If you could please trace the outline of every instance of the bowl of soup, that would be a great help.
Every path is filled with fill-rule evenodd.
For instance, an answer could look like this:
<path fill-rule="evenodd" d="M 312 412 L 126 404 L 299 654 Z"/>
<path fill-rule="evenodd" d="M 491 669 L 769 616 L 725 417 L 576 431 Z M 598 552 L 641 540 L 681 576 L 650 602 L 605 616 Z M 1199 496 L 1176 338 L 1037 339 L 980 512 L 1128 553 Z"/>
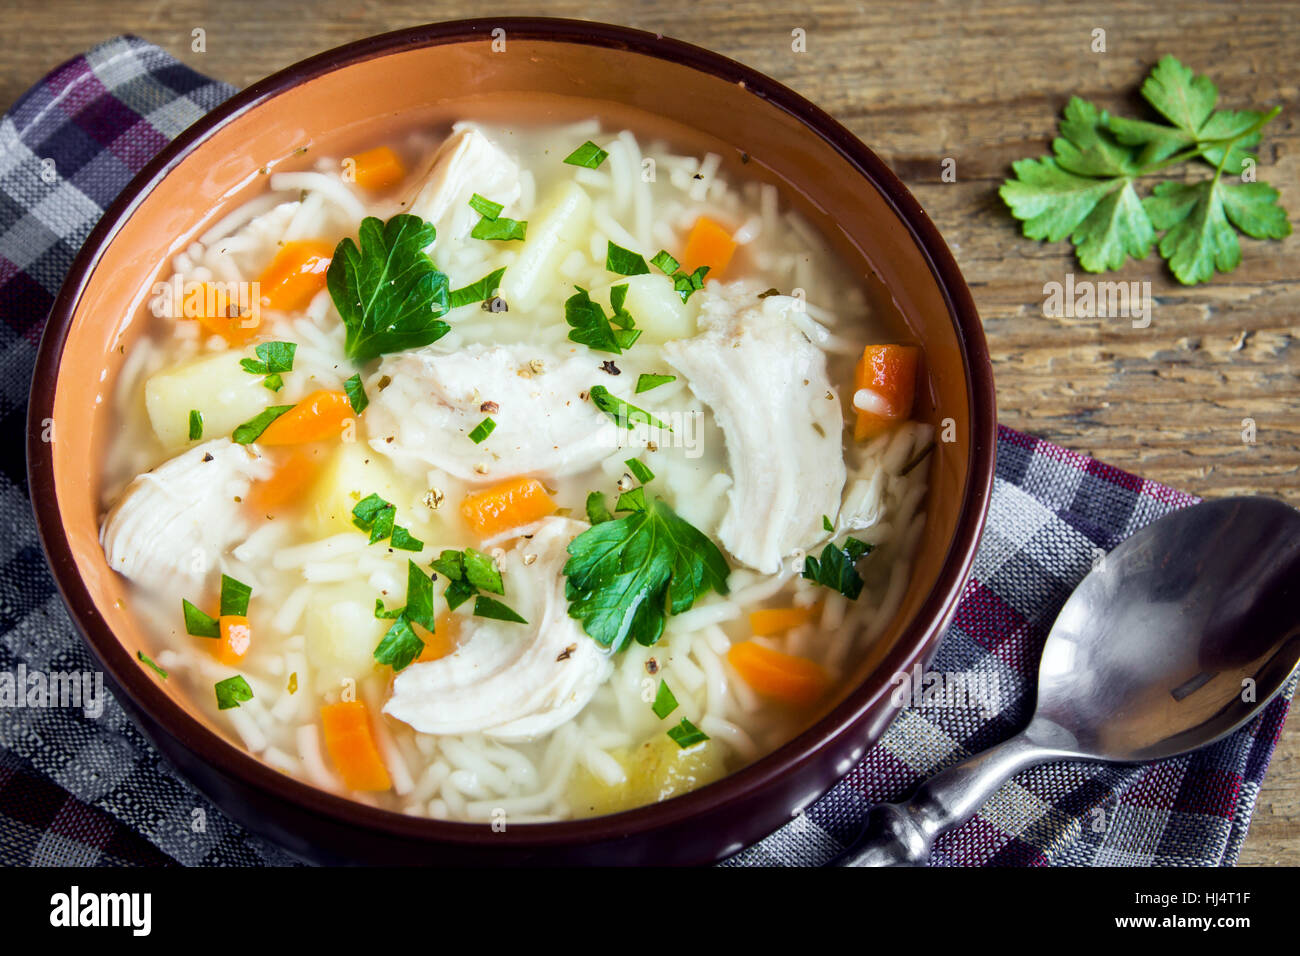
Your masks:
<path fill-rule="evenodd" d="M 524 19 L 444 23 L 377 37 L 309 59 L 240 93 L 178 138 L 139 175 L 91 234 L 50 314 L 32 392 L 29 473 L 42 539 L 64 599 L 123 703 L 161 750 L 235 819 L 306 859 L 328 862 L 509 862 L 696 863 L 720 860 L 769 833 L 816 800 L 863 755 L 896 713 L 896 677 L 932 656 L 970 569 L 992 482 L 995 419 L 989 358 L 968 290 L 934 226 L 883 163 L 833 119 L 768 77 L 681 42 L 602 24 Z"/>

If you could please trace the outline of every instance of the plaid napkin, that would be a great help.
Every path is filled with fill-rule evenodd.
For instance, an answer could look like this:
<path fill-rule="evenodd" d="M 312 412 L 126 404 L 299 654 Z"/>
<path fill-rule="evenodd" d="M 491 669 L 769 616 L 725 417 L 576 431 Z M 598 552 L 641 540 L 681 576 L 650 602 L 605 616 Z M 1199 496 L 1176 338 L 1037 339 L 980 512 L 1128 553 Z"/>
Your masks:
<path fill-rule="evenodd" d="M 74 255 L 103 209 L 162 145 L 234 91 L 186 69 L 160 49 L 136 37 L 110 40 L 53 71 L 0 119 L 0 416 L 4 422 L 0 461 L 0 513 L 11 533 L 0 544 L 0 670 L 94 671 L 94 664 L 62 606 L 36 540 L 24 475 L 25 404 L 37 343 L 49 306 Z M 727 862 L 734 865 L 816 864 L 827 860 L 854 834 L 871 803 L 902 798 L 928 774 L 1014 734 L 1029 718 L 1039 651 L 1059 607 L 1095 559 L 1141 526 L 1197 499 L 1006 428 L 1000 430 L 996 488 L 972 579 L 930 671 L 982 690 L 978 700 L 908 708 L 857 768 L 823 799 L 777 833 Z M 1294 683 L 1250 725 L 1226 740 L 1193 755 L 1137 767 L 1058 763 L 1025 771 L 1001 789 L 976 818 L 936 842 L 934 865 L 1221 865 L 1236 861 L 1260 786 L 1287 712 Z M 292 861 L 282 851 L 242 831 L 166 765 L 111 698 L 96 719 L 72 709 L 0 708 L 0 864 L 284 864 Z"/>

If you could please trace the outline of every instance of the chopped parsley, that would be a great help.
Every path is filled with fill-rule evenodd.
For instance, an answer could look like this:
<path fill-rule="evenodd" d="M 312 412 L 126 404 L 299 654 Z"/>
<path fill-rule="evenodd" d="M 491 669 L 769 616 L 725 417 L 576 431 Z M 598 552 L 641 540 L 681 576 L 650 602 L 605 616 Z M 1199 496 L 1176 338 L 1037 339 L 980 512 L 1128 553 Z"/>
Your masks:
<path fill-rule="evenodd" d="M 203 417 L 201 411 L 192 408 L 189 413 L 188 424 L 188 437 L 190 441 L 196 441 L 201 439 L 203 434 Z"/>
<path fill-rule="evenodd" d="M 596 407 L 607 414 L 619 425 L 629 430 L 640 424 L 671 431 L 671 427 L 643 410 L 613 395 L 602 384 L 591 387 L 589 394 Z"/>
<path fill-rule="evenodd" d="M 221 577 L 220 602 L 220 616 L 246 616 L 252 591 L 251 587 L 224 574 Z"/>
<path fill-rule="evenodd" d="M 526 620 L 501 602 L 479 593 L 485 591 L 501 595 L 505 594 L 504 581 L 491 556 L 471 547 L 460 551 L 446 549 L 432 563 L 433 569 L 449 578 L 443 596 L 452 611 L 470 598 L 475 597 L 474 616 L 526 624 Z"/>
<path fill-rule="evenodd" d="M 679 705 L 675 696 L 665 681 L 661 679 L 651 708 L 657 718 L 663 719 L 669 716 Z"/>
<path fill-rule="evenodd" d="M 526 238 L 527 222 L 504 217 L 489 219 L 485 217 L 476 224 L 470 234 L 472 238 L 483 240 L 494 240 L 498 241 L 521 240 Z"/>
<path fill-rule="evenodd" d="M 684 303 L 697 291 L 703 289 L 703 281 L 709 270 L 709 266 L 700 266 L 690 274 L 680 270 L 672 276 L 675 289 Z"/>
<path fill-rule="evenodd" d="M 630 458 L 625 461 L 632 475 L 640 482 L 644 484 L 650 481 L 654 478 L 654 474 L 649 467 L 637 458 Z"/>
<path fill-rule="evenodd" d="M 635 388 L 635 393 L 639 394 L 653 389 L 676 380 L 676 375 L 643 373 L 639 375 Z"/>
<path fill-rule="evenodd" d="M 169 675 L 167 671 L 161 667 L 148 656 L 141 651 L 137 651 L 137 656 L 139 660 L 155 672 L 164 680 L 168 679 Z"/>
<path fill-rule="evenodd" d="M 384 611 L 382 599 L 376 599 L 375 617 L 394 620 L 373 654 L 375 660 L 382 664 L 389 664 L 396 672 L 404 669 L 421 653 L 425 645 L 411 624 L 418 624 L 433 634 L 435 627 L 432 579 L 422 571 L 414 561 L 408 560 L 407 604 L 401 608 L 391 611 Z"/>
<path fill-rule="evenodd" d="M 828 515 L 823 515 L 823 527 L 826 532 L 833 533 L 834 531 L 834 527 Z"/>
<path fill-rule="evenodd" d="M 344 384 L 344 391 L 354 412 L 359 415 L 370 403 L 358 372 L 346 380 Z"/>
<path fill-rule="evenodd" d="M 468 437 L 476 444 L 480 444 L 490 436 L 496 427 L 496 423 L 491 417 L 487 417 L 468 433 Z"/>
<path fill-rule="evenodd" d="M 472 238 L 484 240 L 521 240 L 525 238 L 527 222 L 500 216 L 504 206 L 474 193 L 468 204 L 483 216 L 470 233 Z"/>
<path fill-rule="evenodd" d="M 665 250 L 660 250 L 651 260 L 651 264 L 666 274 L 670 276 L 677 272 L 680 267 L 680 263 Z"/>
<path fill-rule="evenodd" d="M 661 499 L 647 500 L 641 487 L 620 496 L 615 510 L 626 515 L 598 521 L 568 544 L 569 558 L 564 567 L 569 614 L 581 622 L 586 633 L 603 646 L 619 652 L 632 640 L 646 646 L 656 643 L 662 635 L 667 615 L 685 612 L 708 590 L 727 595 L 730 570 L 723 555 L 708 537 L 678 515 Z M 588 513 L 593 512 L 593 501 L 588 500 Z M 603 510 L 603 499 L 595 503 Z"/>
<path fill-rule="evenodd" d="M 182 600 L 185 628 L 186 633 L 196 637 L 213 638 L 218 638 L 220 635 L 218 619 L 211 616 L 187 600 Z"/>
<path fill-rule="evenodd" d="M 709 266 L 699 266 L 692 273 L 682 270 L 679 262 L 665 250 L 661 250 L 650 260 L 653 265 L 672 279 L 675 289 L 684 303 L 688 301 L 691 295 L 703 288 L 703 281 L 709 270 Z"/>
<path fill-rule="evenodd" d="M 369 544 L 375 544 L 390 538 L 390 546 L 396 549 L 418 552 L 423 549 L 424 543 L 403 527 L 395 524 L 396 507 L 376 493 L 372 493 L 358 503 L 352 510 L 353 524 L 361 530 L 369 533 Z"/>
<path fill-rule="evenodd" d="M 523 624 L 529 623 L 522 616 L 498 600 L 486 596 L 480 595 L 475 598 L 474 615 L 479 617 Z"/>
<path fill-rule="evenodd" d="M 218 708 L 222 710 L 238 707 L 241 703 L 253 699 L 254 695 L 250 686 L 242 675 L 236 675 L 218 682 L 214 686 Z"/>
<path fill-rule="evenodd" d="M 596 490 L 588 494 L 586 502 L 586 511 L 589 522 L 593 525 L 599 524 L 606 521 L 613 520 L 613 515 L 607 507 L 604 494 Z"/>
<path fill-rule="evenodd" d="M 504 209 L 504 205 L 490 200 L 474 192 L 468 204 L 481 215 L 489 219 L 496 219 Z"/>
<path fill-rule="evenodd" d="M 425 252 L 437 236 L 435 227 L 416 216 L 399 213 L 384 223 L 372 216 L 363 220 L 359 230 L 359 244 L 347 237 L 338 244 L 327 272 L 327 288 L 346 329 L 345 351 L 352 360 L 363 362 L 386 353 L 420 347 L 443 337 L 451 327 L 439 318 L 450 309 L 448 280 Z"/>
<path fill-rule="evenodd" d="M 667 731 L 668 736 L 682 749 L 686 749 L 695 745 L 710 740 L 709 736 L 702 731 L 686 718 L 682 718 L 679 724 Z"/>
<path fill-rule="evenodd" d="M 646 274 L 650 271 L 645 259 L 639 254 L 617 245 L 612 241 L 607 241 L 607 247 L 606 270 L 625 276 L 632 276 Z"/>
<path fill-rule="evenodd" d="M 264 376 L 263 385 L 274 392 L 278 392 L 283 386 L 282 373 L 292 371 L 296 348 L 296 343 L 278 341 L 259 343 L 255 349 L 258 359 L 244 358 L 240 360 L 241 368 L 250 373 Z"/>
<path fill-rule="evenodd" d="M 232 434 L 232 440 L 237 443 L 246 445 L 256 441 L 272 422 L 296 406 L 291 405 L 269 406 L 253 418 L 235 428 Z"/>
<path fill-rule="evenodd" d="M 592 300 L 587 290 L 576 286 L 577 292 L 565 302 L 565 320 L 572 329 L 568 336 L 570 340 L 587 346 L 593 350 L 620 354 L 640 337 L 641 331 L 635 328 L 631 317 L 622 307 L 627 291 L 626 284 L 612 288 L 610 293 L 613 316 L 607 316 L 600 304 Z"/>
<path fill-rule="evenodd" d="M 850 536 L 841 547 L 831 542 L 826 544 L 819 558 L 811 555 L 806 557 L 802 577 L 842 594 L 852 600 L 856 600 L 861 593 L 863 581 L 856 569 L 857 562 L 873 550 L 873 546 Z"/>
<path fill-rule="evenodd" d="M 607 157 L 608 153 L 589 140 L 578 147 L 563 160 L 564 163 L 584 168 L 595 169 L 599 167 Z"/>
<path fill-rule="evenodd" d="M 505 271 L 505 267 L 500 267 L 471 285 L 450 292 L 450 307 L 454 308 L 495 298 L 498 292 L 500 281 Z"/>

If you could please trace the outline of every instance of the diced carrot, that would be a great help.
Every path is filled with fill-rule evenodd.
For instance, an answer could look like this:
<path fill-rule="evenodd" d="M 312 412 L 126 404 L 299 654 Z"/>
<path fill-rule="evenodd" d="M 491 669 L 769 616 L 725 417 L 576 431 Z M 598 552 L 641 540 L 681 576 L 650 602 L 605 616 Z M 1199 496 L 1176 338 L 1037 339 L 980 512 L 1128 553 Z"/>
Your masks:
<path fill-rule="evenodd" d="M 275 511 L 296 500 L 317 475 L 320 465 L 318 459 L 303 451 L 296 450 L 279 463 L 269 477 L 253 484 L 247 499 L 253 512 L 263 514 Z"/>
<path fill-rule="evenodd" d="M 468 495 L 461 504 L 461 511 L 472 529 L 481 537 L 490 537 L 508 529 L 528 524 L 554 512 L 557 506 L 538 479 L 521 477 L 509 480 L 486 490 Z"/>
<path fill-rule="evenodd" d="M 382 190 L 397 184 L 405 177 L 406 171 L 400 159 L 389 146 L 381 146 L 357 154 L 353 157 L 355 182 L 363 188 L 371 190 Z"/>
<path fill-rule="evenodd" d="M 415 661 L 420 662 L 434 661 L 450 655 L 459 647 L 458 639 L 460 626 L 460 620 L 458 616 L 449 612 L 437 618 L 435 622 L 436 628 L 432 635 L 418 624 L 414 626 L 418 634 L 425 642 L 424 648 Z"/>
<path fill-rule="evenodd" d="M 692 272 L 700 266 L 709 266 L 708 278 L 718 278 L 725 270 L 730 262 L 737 247 L 729 232 L 717 222 L 707 217 L 700 217 L 693 226 L 687 238 L 682 264 L 687 272 Z"/>
<path fill-rule="evenodd" d="M 314 240 L 298 240 L 286 243 L 277 253 L 271 263 L 259 278 L 260 300 L 262 307 L 282 311 L 294 311 L 304 308 L 326 284 L 326 273 L 334 251 L 327 243 Z"/>
<path fill-rule="evenodd" d="M 889 345 L 866 346 L 855 371 L 854 394 L 863 389 L 869 390 L 879 407 L 873 410 L 858 408 L 854 432 L 855 439 L 860 441 L 877 435 L 896 423 L 907 419 L 912 413 L 921 349 L 911 346 Z"/>
<path fill-rule="evenodd" d="M 260 323 L 260 316 L 257 311 L 251 309 L 246 313 L 241 312 L 238 301 L 233 301 L 229 290 L 223 286 L 211 283 L 200 283 L 184 296 L 182 315 L 186 318 L 196 319 L 208 332 L 219 335 L 233 345 L 243 344 L 255 334 Z"/>
<path fill-rule="evenodd" d="M 219 638 L 217 650 L 217 656 L 221 663 L 231 666 L 237 665 L 247 653 L 251 644 L 251 630 L 246 616 L 239 615 L 222 615 L 219 619 Z"/>
<path fill-rule="evenodd" d="M 348 788 L 359 791 L 383 791 L 391 788 L 391 779 L 380 755 L 373 736 L 368 710 L 364 702 L 355 700 L 322 706 L 321 715 L 326 749 Z"/>
<path fill-rule="evenodd" d="M 797 606 L 759 609 L 749 614 L 750 630 L 756 636 L 769 636 L 779 634 L 809 622 L 819 614 L 822 606 L 818 603 L 807 607 Z"/>
<path fill-rule="evenodd" d="M 337 437 L 355 415 L 346 393 L 339 391 L 319 390 L 310 394 L 270 424 L 257 440 L 258 444 L 271 446 L 300 444 Z"/>
<path fill-rule="evenodd" d="M 728 651 L 728 660 L 742 678 L 759 694 L 779 702 L 798 707 L 808 707 L 822 697 L 830 686 L 830 677 L 820 665 L 809 659 L 773 650 L 753 641 L 744 641 L 733 645 Z"/>

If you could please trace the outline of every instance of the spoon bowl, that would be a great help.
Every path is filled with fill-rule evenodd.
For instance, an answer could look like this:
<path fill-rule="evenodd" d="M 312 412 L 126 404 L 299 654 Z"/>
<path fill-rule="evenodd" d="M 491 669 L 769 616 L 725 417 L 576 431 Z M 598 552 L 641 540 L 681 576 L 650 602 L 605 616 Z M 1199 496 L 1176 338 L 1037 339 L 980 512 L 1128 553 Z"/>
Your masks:
<path fill-rule="evenodd" d="M 1168 758 L 1208 745 L 1239 729 L 1283 689 L 1300 658 L 1300 512 L 1280 502 L 1262 497 L 1233 497 L 1199 504 L 1167 515 L 1132 535 L 1099 561 L 1066 601 L 1045 643 L 1040 664 L 1036 713 L 1021 734 L 930 777 L 907 803 L 874 806 L 857 841 L 834 862 L 849 866 L 910 865 L 925 863 L 936 835 L 967 820 L 1015 771 L 1052 759 L 1075 759 L 1130 763 Z"/>

